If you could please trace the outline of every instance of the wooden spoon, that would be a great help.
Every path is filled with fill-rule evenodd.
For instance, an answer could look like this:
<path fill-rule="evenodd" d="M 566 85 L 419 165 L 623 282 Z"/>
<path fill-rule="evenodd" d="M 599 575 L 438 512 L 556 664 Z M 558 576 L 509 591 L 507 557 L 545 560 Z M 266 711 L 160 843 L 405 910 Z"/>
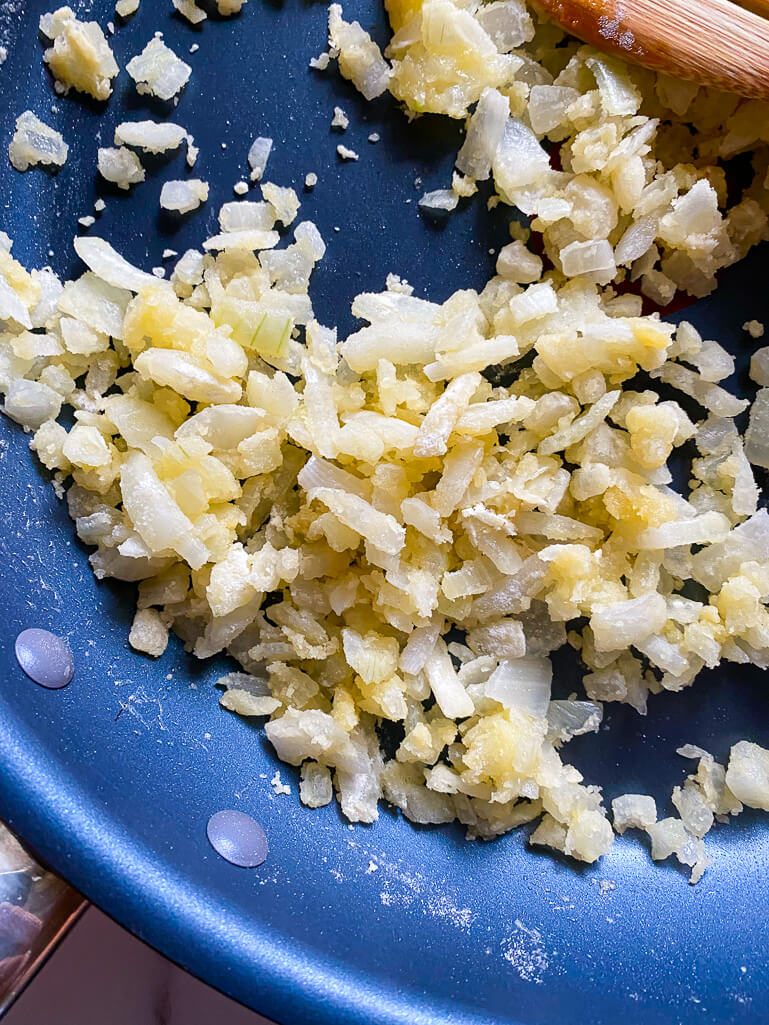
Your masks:
<path fill-rule="evenodd" d="M 753 11 L 769 14 L 769 0 L 745 0 L 752 10 L 746 10 L 727 0 L 537 0 L 551 18 L 572 34 L 600 50 L 651 69 L 752 98 L 769 99 L 769 22 Z"/>

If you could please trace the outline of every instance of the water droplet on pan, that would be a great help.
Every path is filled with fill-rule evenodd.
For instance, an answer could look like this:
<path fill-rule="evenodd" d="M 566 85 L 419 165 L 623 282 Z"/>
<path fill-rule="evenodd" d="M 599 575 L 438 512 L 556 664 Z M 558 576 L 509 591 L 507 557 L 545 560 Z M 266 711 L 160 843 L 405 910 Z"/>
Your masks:
<path fill-rule="evenodd" d="M 20 667 L 34 682 L 48 689 L 58 689 L 67 685 L 73 678 L 75 666 L 72 652 L 66 639 L 40 628 L 33 628 L 22 631 L 17 637 L 15 643 L 15 654 Z"/>
<path fill-rule="evenodd" d="M 223 810 L 212 815 L 207 824 L 207 837 L 215 851 L 222 857 L 233 865 L 250 868 L 256 867 L 264 862 L 268 853 L 268 841 L 262 828 L 251 816 L 236 810 Z"/>

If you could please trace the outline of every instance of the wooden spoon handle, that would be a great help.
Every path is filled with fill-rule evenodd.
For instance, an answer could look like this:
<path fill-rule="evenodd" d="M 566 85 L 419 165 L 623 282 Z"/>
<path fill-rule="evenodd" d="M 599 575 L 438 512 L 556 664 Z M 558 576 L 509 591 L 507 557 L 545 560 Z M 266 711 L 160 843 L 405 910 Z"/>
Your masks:
<path fill-rule="evenodd" d="M 557 22 L 575 36 L 603 51 L 652 69 L 752 98 L 769 99 L 769 21 L 726 0 L 538 0 L 540 6 Z M 769 0 L 758 1 L 769 14 Z"/>
<path fill-rule="evenodd" d="M 757 14 L 765 18 L 769 18 L 769 0 L 738 0 L 740 6 Z"/>

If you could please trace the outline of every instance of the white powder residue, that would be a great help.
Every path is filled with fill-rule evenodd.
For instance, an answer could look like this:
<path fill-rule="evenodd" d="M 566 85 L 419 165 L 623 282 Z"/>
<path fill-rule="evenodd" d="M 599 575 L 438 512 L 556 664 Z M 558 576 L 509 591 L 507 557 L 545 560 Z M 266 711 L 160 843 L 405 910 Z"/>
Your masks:
<path fill-rule="evenodd" d="M 16 28 L 21 22 L 24 12 L 24 0 L 5 0 L 0 6 L 0 47 L 4 52 L 3 59 L 7 58 L 8 49 L 15 40 L 17 32 Z"/>
<path fill-rule="evenodd" d="M 382 906 L 390 908 L 412 908 L 421 911 L 423 915 L 445 920 L 461 931 L 468 932 L 477 917 L 470 907 L 464 906 L 443 887 L 426 879 L 421 873 L 408 870 L 389 859 L 383 851 L 370 849 L 353 839 L 347 841 L 349 848 L 360 851 L 367 864 L 363 874 L 380 873 L 381 889 L 379 896 Z M 341 881 L 339 874 L 331 870 L 332 874 Z"/>
<path fill-rule="evenodd" d="M 575 904 L 552 899 L 553 898 L 545 898 L 553 911 L 561 911 L 574 910 Z"/>
<path fill-rule="evenodd" d="M 233 791 L 235 798 L 239 801 L 251 800 L 256 798 L 262 785 L 260 781 L 267 778 L 263 773 L 261 777 L 253 776 L 248 777 Z"/>
<path fill-rule="evenodd" d="M 616 881 L 609 879 L 596 880 L 599 894 L 604 895 L 616 889 Z"/>
<path fill-rule="evenodd" d="M 280 772 L 281 771 L 277 770 L 270 781 L 270 783 L 276 796 L 285 795 L 290 795 L 292 791 L 290 785 L 282 783 Z"/>
<path fill-rule="evenodd" d="M 143 685 L 139 685 L 126 699 L 117 698 L 121 709 L 118 713 L 118 719 L 125 713 L 130 715 L 146 729 L 158 729 L 166 733 L 168 729 L 163 719 L 163 708 L 160 700 L 156 697 L 149 695 Z M 121 687 L 133 685 L 131 680 L 117 680 L 114 685 Z"/>
<path fill-rule="evenodd" d="M 542 937 L 538 930 L 527 928 L 521 921 L 515 919 L 515 931 L 500 943 L 503 958 L 512 966 L 523 981 L 542 984 L 544 973 L 548 970 L 550 963 Z"/>
<path fill-rule="evenodd" d="M 433 916 L 448 919 L 456 928 L 469 933 L 470 927 L 477 916 L 467 907 L 457 907 L 447 896 L 443 895 L 438 897 L 430 898 L 427 903 L 428 912 Z"/>
<path fill-rule="evenodd" d="M 381 866 L 387 877 L 383 881 L 383 888 L 380 894 L 380 898 L 382 905 L 390 907 L 396 906 L 409 908 L 422 893 L 424 888 L 424 881 L 419 874 L 412 875 L 401 870 L 391 863 L 386 862 Z"/>
<path fill-rule="evenodd" d="M 380 866 L 385 875 L 380 900 L 383 905 L 389 907 L 416 907 L 426 916 L 445 919 L 456 928 L 467 933 L 477 916 L 470 908 L 461 906 L 449 895 L 417 873 L 408 873 L 389 863 L 385 863 Z"/>
<path fill-rule="evenodd" d="M 635 45 L 635 38 L 633 32 L 629 29 L 622 32 L 619 37 L 619 43 L 622 48 L 628 50 L 632 50 Z M 639 53 L 642 52 L 639 48 Z"/>
<path fill-rule="evenodd" d="M 608 40 L 616 40 L 619 35 L 620 24 L 618 20 L 610 18 L 607 16 L 603 15 L 598 18 L 598 24 L 599 34 L 604 38 Z"/>
<path fill-rule="evenodd" d="M 281 880 L 281 872 L 276 868 L 272 875 L 267 875 L 260 878 L 258 884 L 260 887 L 268 884 L 273 884 L 277 885 Z"/>

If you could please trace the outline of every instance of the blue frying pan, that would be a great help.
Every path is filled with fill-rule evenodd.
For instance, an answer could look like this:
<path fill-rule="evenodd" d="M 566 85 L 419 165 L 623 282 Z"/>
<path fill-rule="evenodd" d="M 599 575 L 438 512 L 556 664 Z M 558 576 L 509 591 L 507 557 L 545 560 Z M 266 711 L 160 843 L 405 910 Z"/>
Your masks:
<path fill-rule="evenodd" d="M 525 829 L 489 843 L 468 843 L 459 828 L 416 828 L 384 807 L 375 826 L 349 828 L 334 806 L 311 812 L 299 804 L 296 772 L 277 763 L 259 728 L 218 709 L 215 683 L 227 661 L 198 663 L 174 643 L 157 663 L 139 657 L 125 645 L 134 602 L 131 586 L 94 580 L 65 510 L 33 459 L 24 433 L 0 417 L 0 813 L 54 868 L 118 921 L 198 976 L 284 1025 L 460 1025 L 502 1023 L 725 1025 L 769 1020 L 767 895 L 769 824 L 749 813 L 706 839 L 715 863 L 696 888 L 675 864 L 652 866 L 645 842 L 628 834 L 599 865 L 585 868 L 528 849 Z M 440 224 L 425 223 L 415 208 L 421 192 L 447 184 L 460 130 L 442 119 L 406 120 L 387 97 L 368 105 L 334 72 L 309 71 L 307 62 L 325 47 L 325 7 L 296 0 L 251 0 L 240 17 L 192 28 L 170 12 L 171 4 L 148 1 L 112 41 L 121 67 L 158 30 L 195 71 L 176 110 L 153 105 L 135 94 L 124 72 L 107 107 L 55 96 L 42 63 L 36 20 L 51 5 L 30 0 L 0 6 L 0 42 L 10 53 L 0 72 L 0 148 L 5 151 L 16 116 L 28 107 L 63 132 L 71 146 L 69 162 L 55 178 L 37 170 L 21 176 L 0 159 L 0 227 L 15 239 L 15 254 L 28 265 L 51 264 L 62 275 L 79 271 L 70 246 L 79 218 L 94 207 L 96 146 L 111 144 L 114 125 L 127 118 L 171 116 L 191 130 L 202 150 L 196 172 L 212 184 L 209 204 L 181 222 L 159 216 L 158 197 L 163 178 L 184 176 L 183 155 L 152 163 L 148 181 L 129 195 L 104 192 L 107 208 L 94 230 L 143 267 L 159 265 L 164 248 L 181 251 L 215 232 L 215 211 L 247 169 L 244 156 L 256 134 L 276 139 L 267 178 L 301 188 L 306 172 L 318 173 L 318 187 L 303 196 L 303 215 L 316 221 L 330 247 L 312 282 L 318 319 L 350 330 L 349 302 L 358 291 L 381 288 L 390 270 L 407 277 L 419 293 L 442 300 L 459 287 L 481 287 L 492 271 L 494 250 L 508 239 L 504 209 L 489 216 L 481 196 Z M 604 785 L 607 800 L 627 790 L 653 793 L 662 809 L 690 766 L 673 753 L 684 742 L 702 745 L 722 760 L 741 736 L 769 745 L 765 678 L 755 669 L 726 665 L 681 694 L 652 697 L 646 719 L 624 706 L 608 706 L 602 732 L 573 741 L 568 752 L 589 781 Z M 769 316 L 764 250 L 725 275 L 719 293 L 685 311 L 701 331 L 724 342 L 740 358 L 735 387 L 744 393 L 749 349 L 739 325 Z M 43 691 L 23 675 L 12 654 L 17 632 L 37 625 L 68 636 L 77 664 L 75 680 L 62 691 Z M 269 838 L 270 856 L 258 870 L 235 868 L 216 856 L 206 841 L 207 818 L 221 808 L 237 808 L 258 818 Z M 377 0 L 358 0 L 348 11 L 385 40 L 385 20 Z M 578 686 L 579 672 L 571 656 L 558 659 L 556 681 L 565 694 Z M 335 103 L 343 106 L 352 121 L 342 140 L 328 128 Z M 104 25 L 114 14 L 108 0 L 77 5 Z M 339 140 L 360 153 L 359 162 L 342 164 L 335 153 Z M 276 797 L 270 784 L 277 767 L 293 792 Z"/>

